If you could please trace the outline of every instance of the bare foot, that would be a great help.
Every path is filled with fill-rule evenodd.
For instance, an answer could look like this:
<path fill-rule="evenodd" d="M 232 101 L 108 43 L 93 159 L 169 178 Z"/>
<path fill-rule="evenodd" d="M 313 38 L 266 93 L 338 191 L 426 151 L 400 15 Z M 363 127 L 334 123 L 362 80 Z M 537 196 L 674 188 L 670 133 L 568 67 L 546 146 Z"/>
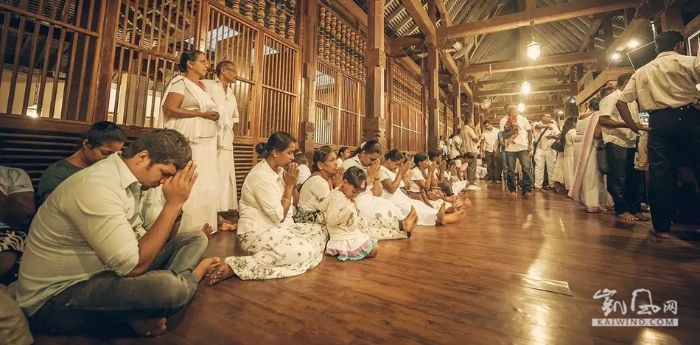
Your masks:
<path fill-rule="evenodd" d="M 217 269 L 221 266 L 221 262 L 220 258 L 216 257 L 204 258 L 193 270 L 193 274 L 198 278 L 198 282 L 202 280 L 205 277 L 209 276 Z"/>
<path fill-rule="evenodd" d="M 463 210 L 458 211 L 458 214 L 460 214 L 460 218 L 462 218 L 463 219 L 466 215 L 466 209 L 461 209 Z"/>
<path fill-rule="evenodd" d="M 408 215 L 402 222 L 403 231 L 410 234 L 415 227 L 417 222 L 417 212 L 416 210 L 412 205 L 410 213 Z"/>
<path fill-rule="evenodd" d="M 438 225 L 445 225 L 445 217 L 446 211 L 445 207 L 446 207 L 444 203 L 443 203 L 440 208 L 437 217 L 437 221 Z"/>
<path fill-rule="evenodd" d="M 207 237 L 209 239 L 211 239 L 213 230 L 212 226 L 211 226 L 207 223 L 206 222 L 201 230 Z"/>
<path fill-rule="evenodd" d="M 530 192 L 528 192 L 522 195 L 524 196 L 522 197 L 526 198 L 526 199 L 531 197 L 532 195 L 532 193 Z"/>
<path fill-rule="evenodd" d="M 470 199 L 466 198 L 464 202 L 464 205 L 463 210 L 465 211 L 471 208 L 472 206 L 472 201 Z"/>
<path fill-rule="evenodd" d="M 218 228 L 219 231 L 236 231 L 237 229 L 237 224 L 234 224 L 227 220 L 223 220 L 225 221 L 219 223 Z"/>
<path fill-rule="evenodd" d="M 135 319 L 127 321 L 127 322 L 139 336 L 156 336 L 160 335 L 164 333 L 166 329 L 166 318 L 158 318 L 156 319 Z"/>
<path fill-rule="evenodd" d="M 637 217 L 636 217 L 628 212 L 626 212 L 616 216 L 619 218 L 626 221 L 636 221 L 638 220 Z"/>
<path fill-rule="evenodd" d="M 214 275 L 210 276 L 209 280 L 208 282 L 209 286 L 213 286 L 220 282 L 230 278 L 234 276 L 234 273 L 228 264 L 224 264 L 219 267 L 216 271 Z"/>
<path fill-rule="evenodd" d="M 510 192 L 510 196 L 516 196 L 517 195 L 516 192 Z"/>
<path fill-rule="evenodd" d="M 640 221 L 647 222 L 651 220 L 649 217 L 647 217 L 641 213 L 635 213 L 634 216 L 635 217 Z"/>

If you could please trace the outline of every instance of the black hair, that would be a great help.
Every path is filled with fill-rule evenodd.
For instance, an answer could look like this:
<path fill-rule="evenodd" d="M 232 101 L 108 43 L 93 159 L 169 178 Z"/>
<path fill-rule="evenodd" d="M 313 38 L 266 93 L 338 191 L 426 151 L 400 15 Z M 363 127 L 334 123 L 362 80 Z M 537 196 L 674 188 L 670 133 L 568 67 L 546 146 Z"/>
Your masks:
<path fill-rule="evenodd" d="M 367 180 L 367 175 L 361 168 L 354 166 L 347 169 L 343 174 L 343 179 L 347 181 L 349 184 L 355 188 L 361 188 L 362 183 Z"/>
<path fill-rule="evenodd" d="M 232 62 L 227 60 L 223 60 L 216 65 L 216 73 L 217 75 L 221 75 L 223 72 L 223 70 L 232 66 L 236 67 L 236 65 Z"/>
<path fill-rule="evenodd" d="M 288 133 L 284 132 L 276 132 L 271 134 L 266 143 L 261 142 L 256 145 L 255 149 L 259 156 L 263 158 L 267 158 L 271 155 L 272 151 L 282 152 L 288 148 L 292 143 L 297 143 L 295 137 Z"/>
<path fill-rule="evenodd" d="M 438 183 L 438 186 L 446 196 L 453 196 L 454 194 L 451 184 L 448 183 L 443 181 L 443 182 Z"/>
<path fill-rule="evenodd" d="M 473 153 L 469 152 L 467 153 L 466 153 L 462 156 L 466 159 L 475 159 L 475 155 Z"/>
<path fill-rule="evenodd" d="M 605 86 L 607 87 L 602 88 L 600 92 L 600 97 L 603 98 L 610 94 L 614 91 L 614 88 L 610 86 Z"/>
<path fill-rule="evenodd" d="M 308 164 L 308 160 L 304 154 L 302 153 L 297 153 L 294 159 L 295 163 L 300 164 Z"/>
<path fill-rule="evenodd" d="M 184 135 L 173 129 L 154 129 L 142 135 L 127 147 L 122 154 L 122 158 L 131 158 L 143 151 L 147 151 L 151 160 L 151 165 L 156 164 L 166 164 L 173 163 L 178 171 L 183 169 L 192 158 L 192 151 L 188 141 Z"/>
<path fill-rule="evenodd" d="M 617 80 L 617 84 L 618 88 L 627 83 L 633 74 L 631 73 L 625 73 L 618 76 Z"/>
<path fill-rule="evenodd" d="M 506 103 L 504 107 L 504 109 L 506 112 L 506 113 L 508 112 L 508 108 L 512 106 L 514 106 L 514 104 L 509 102 L 510 103 Z"/>
<path fill-rule="evenodd" d="M 594 98 L 590 100 L 589 103 L 590 108 L 598 112 L 601 99 L 599 98 Z"/>
<path fill-rule="evenodd" d="M 423 152 L 418 152 L 413 158 L 415 167 L 416 166 L 418 166 L 420 162 L 422 162 L 426 160 L 429 160 L 429 155 Z"/>
<path fill-rule="evenodd" d="M 434 159 L 442 156 L 442 151 L 437 149 L 430 149 L 428 152 L 429 159 L 432 161 Z"/>
<path fill-rule="evenodd" d="M 195 50 L 187 50 L 182 53 L 178 66 L 178 68 L 182 73 L 187 72 L 188 62 L 194 62 L 196 61 L 198 56 L 205 53 L 201 52 L 203 51 Z"/>
<path fill-rule="evenodd" d="M 483 121 L 483 123 L 484 125 L 489 124 L 490 124 L 490 121 L 487 119 Z"/>
<path fill-rule="evenodd" d="M 456 136 L 461 134 L 461 128 L 457 128 L 454 132 L 455 137 Z"/>
<path fill-rule="evenodd" d="M 575 125 L 577 121 L 577 117 L 575 116 L 571 116 L 566 119 L 566 120 L 562 128 L 562 129 L 559 140 L 562 144 L 565 144 L 566 140 L 566 135 L 570 130 L 575 128 Z"/>
<path fill-rule="evenodd" d="M 92 148 L 96 148 L 108 142 L 120 142 L 124 143 L 127 139 L 125 134 L 121 128 L 113 122 L 107 121 L 102 121 L 94 123 L 82 136 L 80 146 L 82 148 L 82 142 L 86 140 L 88 145 Z"/>
<path fill-rule="evenodd" d="M 378 141 L 374 140 L 369 140 L 359 147 L 357 149 L 352 156 L 356 156 L 362 153 L 373 154 L 377 153 L 381 154 L 382 153 L 382 149 L 381 145 Z"/>
<path fill-rule="evenodd" d="M 320 171 L 319 167 L 318 166 L 319 163 L 325 163 L 330 155 L 334 153 L 334 149 L 329 146 L 323 146 L 316 150 L 315 150 L 312 158 L 313 162 L 313 167 L 312 165 L 311 170 L 312 172 L 316 172 Z"/>
<path fill-rule="evenodd" d="M 396 149 L 394 149 L 384 155 L 385 160 L 390 160 L 395 162 L 399 162 L 404 161 L 405 157 L 401 151 Z"/>
<path fill-rule="evenodd" d="M 678 43 L 684 43 L 684 38 L 683 34 L 679 31 L 675 30 L 670 30 L 664 32 L 657 35 L 655 40 L 656 52 L 660 54 L 664 52 L 673 51 Z"/>
<path fill-rule="evenodd" d="M 350 150 L 350 148 L 346 147 L 342 147 L 338 150 L 338 154 L 339 156 L 345 153 L 345 152 Z"/>
<path fill-rule="evenodd" d="M 456 165 L 456 161 L 453 159 L 448 159 L 446 163 L 446 164 L 448 167 L 452 165 Z"/>

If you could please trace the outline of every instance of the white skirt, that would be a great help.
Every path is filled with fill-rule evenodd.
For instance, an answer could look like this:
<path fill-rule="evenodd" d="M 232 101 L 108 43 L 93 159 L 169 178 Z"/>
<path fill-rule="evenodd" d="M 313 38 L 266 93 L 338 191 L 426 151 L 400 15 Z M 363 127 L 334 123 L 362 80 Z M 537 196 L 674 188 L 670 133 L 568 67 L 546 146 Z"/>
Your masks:
<path fill-rule="evenodd" d="M 190 193 L 189 199 L 185 203 L 183 207 L 183 214 L 180 226 L 180 232 L 187 231 L 200 231 L 206 222 L 217 231 L 217 216 L 218 202 L 216 197 L 217 193 L 217 137 L 200 137 L 199 142 L 190 144 L 192 151 L 192 160 L 197 166 L 197 171 L 198 177 Z"/>
<path fill-rule="evenodd" d="M 438 209 L 432 208 L 419 200 L 412 199 L 401 190 L 397 190 L 395 193 L 386 198 L 395 204 L 407 214 L 410 213 L 411 207 L 415 207 L 418 218 L 417 226 L 436 226 Z"/>
<path fill-rule="evenodd" d="M 381 218 L 403 220 L 408 216 L 408 212 L 405 212 L 394 203 L 381 197 L 376 197 L 370 192 L 364 192 L 356 198 L 356 204 L 361 217 L 372 218 Z"/>
<path fill-rule="evenodd" d="M 234 156 L 232 151 L 220 149 L 217 150 L 218 178 L 217 190 L 218 200 L 218 212 L 224 212 L 238 209 L 237 194 L 237 189 Z"/>

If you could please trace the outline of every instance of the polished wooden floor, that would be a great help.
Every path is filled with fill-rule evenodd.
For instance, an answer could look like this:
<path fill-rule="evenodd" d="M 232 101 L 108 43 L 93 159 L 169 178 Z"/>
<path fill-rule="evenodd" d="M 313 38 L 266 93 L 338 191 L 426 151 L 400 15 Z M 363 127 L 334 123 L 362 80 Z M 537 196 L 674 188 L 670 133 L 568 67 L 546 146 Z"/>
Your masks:
<path fill-rule="evenodd" d="M 456 225 L 438 228 L 419 228 L 410 240 L 382 241 L 378 258 L 345 263 L 326 257 L 320 266 L 299 277 L 269 281 L 243 281 L 232 279 L 212 288 L 202 285 L 191 305 L 182 314 L 179 324 L 169 321 L 169 333 L 156 339 L 118 339 L 107 341 L 82 338 L 37 338 L 37 344 L 319 344 L 576 344 L 698 344 L 700 336 L 700 244 L 694 231 L 675 232 L 671 240 L 661 241 L 648 234 L 650 223 L 627 224 L 617 221 L 612 215 L 588 215 L 562 195 L 539 193 L 529 200 L 508 196 L 499 185 L 485 186 L 483 190 L 470 191 L 474 205 L 467 219 Z M 609 317 L 636 317 L 630 306 L 633 291 L 642 288 L 650 290 L 654 304 L 662 306 L 655 317 L 678 318 L 679 327 L 592 327 L 592 318 L 603 318 L 603 301 L 592 298 L 596 292 L 605 288 L 618 291 L 613 298 L 626 301 L 627 313 L 612 312 Z M 216 234 L 207 253 L 223 257 L 232 253 L 236 243 L 234 234 Z M 663 302 L 677 300 L 678 315 L 663 312 Z"/>

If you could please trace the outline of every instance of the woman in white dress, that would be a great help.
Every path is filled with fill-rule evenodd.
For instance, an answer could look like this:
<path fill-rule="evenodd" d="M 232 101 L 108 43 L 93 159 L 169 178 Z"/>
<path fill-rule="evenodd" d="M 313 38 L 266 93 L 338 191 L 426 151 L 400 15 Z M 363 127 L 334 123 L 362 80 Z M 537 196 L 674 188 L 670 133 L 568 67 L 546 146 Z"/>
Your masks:
<path fill-rule="evenodd" d="M 352 153 L 352 151 L 347 147 L 343 147 L 338 150 L 337 158 L 337 162 L 338 166 L 342 165 L 342 164 L 345 160 L 349 158 Z"/>
<path fill-rule="evenodd" d="M 346 170 L 354 165 L 367 173 L 367 190 L 357 197 L 356 202 L 360 216 L 370 218 L 403 219 L 405 228 L 409 228 L 417 222 L 417 215 L 414 210 L 411 214 L 404 211 L 395 204 L 388 200 L 381 197 L 383 192 L 382 186 L 379 181 L 380 177 L 380 158 L 382 154 L 382 147 L 377 141 L 371 140 L 360 145 L 353 156 L 343 162 L 342 168 Z"/>
<path fill-rule="evenodd" d="M 209 284 L 213 285 L 235 275 L 244 280 L 275 279 L 299 275 L 316 266 L 321 262 L 328 235 L 321 225 L 313 223 L 295 224 L 291 217 L 293 210 L 292 202 L 298 176 L 298 168 L 293 162 L 296 139 L 288 133 L 278 132 L 272 134 L 266 143 L 259 143 L 256 147 L 257 154 L 263 158 L 248 174 L 242 187 L 241 199 L 239 204 L 240 216 L 237 235 L 240 247 L 251 255 L 247 256 L 233 256 L 225 258 L 226 265 L 222 265 L 210 278 Z"/>
<path fill-rule="evenodd" d="M 385 161 L 380 170 L 380 179 L 383 189 L 383 197 L 389 200 L 404 210 L 408 210 L 415 209 L 418 216 L 418 225 L 425 226 L 434 226 L 437 224 L 444 225 L 454 221 L 450 217 L 445 215 L 444 209 L 439 210 L 419 200 L 412 199 L 405 193 L 404 189 L 408 181 L 407 176 L 408 171 L 412 168 L 412 163 L 405 161 L 405 157 L 400 151 L 395 149 L 385 155 Z M 460 220 L 457 217 L 456 221 Z"/>
<path fill-rule="evenodd" d="M 574 159 L 574 138 L 576 135 L 576 128 L 577 117 L 571 116 L 566 120 L 559 137 L 559 141 L 565 150 L 557 153 L 557 160 L 552 180 L 555 181 L 555 187 L 558 193 L 562 193 L 566 190 L 570 189 L 573 179 L 575 166 Z"/>
<path fill-rule="evenodd" d="M 198 181 L 193 187 L 189 198 L 183 207 L 183 214 L 180 226 L 180 231 L 200 231 L 203 226 L 218 224 L 217 220 L 218 202 L 216 197 L 218 176 L 217 153 L 218 142 L 217 137 L 218 128 L 216 123 L 219 119 L 218 106 L 207 92 L 204 85 L 200 80 L 207 74 L 208 64 L 205 54 L 199 51 L 185 51 L 182 55 L 178 67 L 183 74 L 173 78 L 163 96 L 162 110 L 156 127 L 174 129 L 183 134 L 189 141 L 192 151 L 192 160 L 198 167 Z"/>
<path fill-rule="evenodd" d="M 319 205 L 333 190 L 342 184 L 344 169 L 338 167 L 336 163 L 336 156 L 331 147 L 323 146 L 314 152 L 311 177 L 302 185 L 296 212 L 293 219 L 297 223 L 316 223 L 323 224 L 324 220 L 320 215 Z M 411 225 L 407 220 L 403 221 L 381 217 L 358 217 L 362 229 L 371 236 L 380 240 L 397 239 L 404 239 L 410 237 L 411 232 L 415 226 L 415 221 Z"/>
<path fill-rule="evenodd" d="M 599 99 L 594 99 L 590 101 L 590 105 L 593 110 L 580 115 L 576 125 L 576 135 L 573 139 L 574 143 L 574 154 L 575 172 L 573 181 L 569 190 L 568 196 L 572 198 L 576 203 L 584 206 L 587 212 L 592 213 L 604 213 L 608 212 L 612 203 L 612 199 L 607 190 L 604 175 L 601 173 L 597 163 L 597 146 L 602 136 L 598 124 L 599 114 L 598 109 Z"/>
<path fill-rule="evenodd" d="M 414 167 L 410 170 L 408 178 L 409 188 L 407 195 L 413 199 L 418 200 L 438 210 L 438 218 L 443 217 L 445 224 L 455 223 L 463 217 L 466 211 L 463 206 L 463 201 L 458 207 L 454 207 L 451 203 L 445 201 L 443 196 L 434 193 L 431 189 L 435 175 L 437 165 L 429 160 L 428 154 L 420 152 L 414 156 Z M 461 201 L 461 197 L 456 200 Z"/>

